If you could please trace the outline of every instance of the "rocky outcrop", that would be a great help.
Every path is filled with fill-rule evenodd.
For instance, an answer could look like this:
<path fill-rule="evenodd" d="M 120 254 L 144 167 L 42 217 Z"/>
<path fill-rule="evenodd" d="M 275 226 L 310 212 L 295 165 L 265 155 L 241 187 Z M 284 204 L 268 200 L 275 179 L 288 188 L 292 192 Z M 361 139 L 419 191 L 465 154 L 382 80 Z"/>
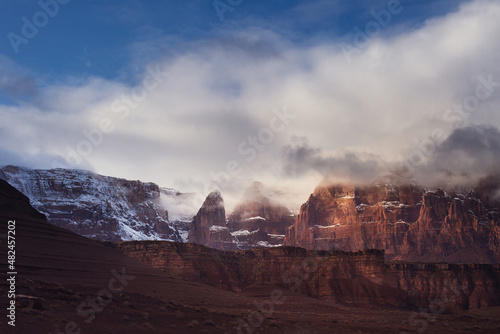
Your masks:
<path fill-rule="evenodd" d="M 286 245 L 303 247 L 307 249 L 332 249 L 348 251 L 356 251 L 366 249 L 385 249 L 387 259 L 414 261 L 465 263 L 500 263 L 499 235 L 500 231 L 498 216 L 500 206 L 493 199 L 491 192 L 499 188 L 483 185 L 475 191 L 468 192 L 464 195 L 453 190 L 447 193 L 440 189 L 433 191 L 424 189 L 415 185 L 401 185 L 379 184 L 364 186 L 331 185 L 325 180 L 301 207 L 300 212 L 293 226 L 288 229 L 285 240 Z"/>
<path fill-rule="evenodd" d="M 223 250 L 231 250 L 235 249 L 235 245 L 233 242 L 232 237 L 226 222 L 226 217 L 224 203 L 223 199 L 219 191 L 214 191 L 208 195 L 199 211 L 192 221 L 188 239 L 188 242 L 194 243 L 212 248 Z"/>
<path fill-rule="evenodd" d="M 368 249 L 383 249 L 387 260 L 464 263 L 500 263 L 500 176 L 491 176 L 480 181 L 476 187 L 468 190 L 446 189 L 425 189 L 416 185 L 393 185 L 385 183 L 361 186 L 335 184 L 326 180 L 317 187 L 295 218 L 289 209 L 274 200 L 275 194 L 256 181 L 246 192 L 227 220 L 221 193 L 211 193 L 193 220 L 194 211 L 174 210 L 175 219 L 170 221 L 165 205 L 170 204 L 183 208 L 186 194 L 181 194 L 172 189 L 160 188 L 155 184 L 103 176 L 80 170 L 33 170 L 17 167 L 7 166 L 0 169 L 0 179 L 4 179 L 30 198 L 32 206 L 47 216 L 50 223 L 90 238 L 115 241 L 124 240 L 153 240 L 188 241 L 222 250 L 239 250 L 285 245 L 317 250 L 329 250 L 358 251 Z"/>
<path fill-rule="evenodd" d="M 49 222 L 54 225 L 65 228 L 86 237 L 107 241 L 132 240 L 165 240 L 185 242 L 193 242 L 223 250 L 245 249 L 277 246 L 283 244 L 286 228 L 293 224 L 294 218 L 290 210 L 269 198 L 267 191 L 261 183 L 254 183 L 246 192 L 227 222 L 224 204 L 221 198 L 211 198 L 198 213 L 197 217 L 193 218 L 196 212 L 193 194 L 180 193 L 174 189 L 162 188 L 155 184 L 103 176 L 88 171 L 59 169 L 47 170 L 35 170 L 12 166 L 0 167 L 0 179 L 4 179 L 28 197 L 35 208 L 46 215 Z M 171 215 L 165 207 L 173 209 Z"/>
<path fill-rule="evenodd" d="M 243 197 L 240 202 L 236 205 L 233 211 L 228 218 L 228 226 L 237 245 L 238 249 L 248 249 L 262 247 L 270 247 L 282 245 L 285 237 L 286 229 L 294 223 L 294 215 L 289 209 L 279 203 L 272 200 L 266 195 L 267 190 L 263 184 L 259 182 L 254 182 L 244 193 Z"/>
<path fill-rule="evenodd" d="M 153 241 L 114 243 L 90 240 L 46 222 L 43 216 L 31 207 L 27 198 L 0 179 L 0 233 L 6 241 L 8 221 L 16 221 L 16 269 L 19 273 L 15 279 L 16 333 L 49 333 L 66 331 L 92 333 L 219 333 L 260 332 L 272 334 L 285 333 L 393 333 L 422 331 L 429 326 L 428 331 L 434 333 L 454 333 L 467 332 L 498 333 L 498 307 L 487 307 L 498 304 L 498 266 L 482 265 L 411 264 L 405 263 L 384 265 L 382 251 L 368 251 L 356 253 L 306 251 L 302 249 L 288 247 L 239 252 L 221 252 L 198 245 Z M 234 292 L 224 285 L 224 277 L 232 277 L 232 287 L 245 286 L 241 291 Z M 5 320 L 0 323 L 0 332 L 9 334 L 12 330 Z M 8 291 L 10 283 L 5 279 L 0 282 L 0 291 Z M 143 259 L 143 264 L 117 250 L 121 248 L 133 257 Z M 7 258 L 8 248 L 1 246 L 0 257 Z M 190 270 L 192 280 L 175 277 L 174 272 L 185 277 Z M 446 314 L 458 308 L 475 310 Z M 146 260 L 156 263 L 163 271 L 151 267 Z M 4 260 L 0 265 L 2 272 L 9 271 Z"/>
<path fill-rule="evenodd" d="M 211 193 L 192 222 L 188 241 L 220 250 L 227 250 L 248 249 L 281 246 L 284 240 L 286 229 L 294 223 L 294 214 L 284 206 L 270 199 L 267 195 L 267 191 L 262 183 L 254 182 L 244 193 L 243 197 L 226 220 L 224 203 L 219 191 Z"/>
<path fill-rule="evenodd" d="M 245 316 L 252 301 L 245 303 L 240 296 L 233 293 L 171 276 L 131 258 L 109 246 L 109 242 L 102 242 L 85 238 L 65 229 L 47 223 L 44 216 L 32 208 L 28 198 L 4 181 L 0 179 L 0 255 L 3 260 L 0 264 L 1 273 L 13 272 L 8 267 L 7 257 L 12 255 L 13 239 L 15 243 L 15 261 L 11 261 L 17 273 L 13 286 L 5 278 L 0 281 L 3 303 L 8 305 L 7 290 L 15 289 L 15 322 L 15 327 L 6 323 L 12 320 L 7 317 L 0 322 L 0 333 L 92 333 L 96 334 L 145 332 L 158 334 L 183 332 L 187 334 L 204 332 L 217 333 L 228 333 L 236 328 L 230 323 L 238 316 Z M 194 327 L 187 325 L 196 320 L 201 325 Z M 211 319 L 210 325 L 203 325 L 206 319 Z M 10 250 L 7 246 L 7 233 L 9 237 Z M 15 236 L 12 229 L 7 226 L 15 226 Z M 15 225 L 11 225 L 10 221 L 15 221 Z M 233 309 L 235 315 L 229 314 Z"/>
<path fill-rule="evenodd" d="M 453 198 L 442 191 L 429 191 L 423 197 L 419 220 L 410 226 L 404 238 L 400 253 L 395 258 L 404 260 L 419 261 L 444 261 L 458 263 L 498 263 L 500 259 L 499 235 L 500 229 L 497 222 L 489 217 L 485 205 L 471 193 L 465 196 L 461 195 Z"/>
<path fill-rule="evenodd" d="M 383 251 L 369 250 L 353 253 L 337 251 L 321 251 L 317 252 L 291 247 L 281 247 L 232 252 L 223 252 L 196 245 L 165 242 L 124 242 L 117 245 L 120 250 L 131 257 L 176 276 L 230 290 L 238 291 L 260 284 L 272 284 L 285 287 L 311 297 L 333 300 L 341 303 L 362 305 L 375 304 L 402 308 L 433 307 L 445 308 L 449 311 L 500 305 L 500 265 L 464 265 L 442 264 L 385 263 Z"/>
<path fill-rule="evenodd" d="M 408 226 L 418 219 L 421 204 L 418 199 L 422 196 L 423 190 L 415 186 L 393 187 L 389 185 L 377 185 L 362 187 L 320 184 L 315 190 L 306 203 L 302 205 L 298 216 L 293 226 L 288 229 L 285 241 L 286 245 L 303 247 L 307 249 L 336 249 L 348 251 L 354 251 L 366 249 L 385 249 L 387 255 L 394 254 L 403 242 L 404 233 L 408 230 Z"/>
<path fill-rule="evenodd" d="M 34 208 L 46 215 L 49 222 L 54 225 L 65 228 L 80 235 L 101 240 L 162 240 L 182 241 L 179 233 L 169 224 L 168 213 L 160 202 L 160 189 L 155 183 L 146 183 L 104 176 L 81 170 L 67 170 L 63 169 L 43 170 L 33 170 L 11 166 L 7 166 L 0 169 L 0 178 L 8 182 L 25 195 L 29 197 Z"/>

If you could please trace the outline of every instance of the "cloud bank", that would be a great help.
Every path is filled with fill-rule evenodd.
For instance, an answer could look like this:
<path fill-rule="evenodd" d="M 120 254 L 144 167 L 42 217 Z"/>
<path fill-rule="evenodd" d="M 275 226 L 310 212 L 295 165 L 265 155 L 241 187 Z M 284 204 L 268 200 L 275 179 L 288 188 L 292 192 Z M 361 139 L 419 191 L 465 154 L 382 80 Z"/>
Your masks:
<path fill-rule="evenodd" d="M 98 173 L 155 182 L 162 185 L 206 194 L 208 189 L 219 186 L 229 205 L 241 192 L 243 186 L 255 180 L 289 191 L 304 200 L 327 171 L 337 173 L 340 179 L 364 180 L 409 160 L 422 141 L 438 136 L 433 152 L 424 156 L 422 162 L 414 165 L 415 175 L 426 174 L 418 170 L 444 170 L 452 166 L 470 173 L 485 172 L 498 165 L 499 88 L 494 87 L 487 98 L 480 100 L 473 112 L 461 113 L 453 105 L 469 103 L 482 79 L 491 76 L 493 83 L 500 82 L 498 59 L 500 52 L 500 2 L 479 0 L 463 4 L 458 11 L 427 21 L 417 28 L 411 29 L 389 25 L 348 62 L 339 43 L 353 43 L 351 35 L 332 41 L 316 41 L 312 46 L 297 45 L 276 31 L 254 28 L 237 30 L 220 37 L 190 42 L 148 64 L 136 85 L 95 77 L 85 79 L 71 78 L 64 82 L 39 88 L 37 102 L 0 106 L 0 164 L 22 164 L 37 168 L 48 168 L 63 164 L 77 168 L 91 168 Z M 276 110 L 285 110 L 296 117 L 276 125 L 281 131 L 268 132 Z M 29 90 L 28 86 L 19 83 L 10 88 L 15 80 L 7 76 L 5 88 L 14 94 L 16 89 Z M 222 172 L 230 174 L 230 182 L 222 188 L 217 181 Z M 245 148 L 257 152 L 251 160 Z"/>

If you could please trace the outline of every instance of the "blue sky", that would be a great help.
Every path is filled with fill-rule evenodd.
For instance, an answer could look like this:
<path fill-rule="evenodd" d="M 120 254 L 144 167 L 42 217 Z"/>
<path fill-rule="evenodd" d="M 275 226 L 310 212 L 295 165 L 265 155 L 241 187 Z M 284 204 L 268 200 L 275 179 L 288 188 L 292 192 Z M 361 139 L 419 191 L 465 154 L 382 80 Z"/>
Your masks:
<path fill-rule="evenodd" d="M 16 54 L 8 38 L 4 38 L 0 46 L 0 54 L 48 82 L 63 80 L 69 76 L 99 76 L 110 79 L 133 80 L 134 70 L 138 68 L 138 58 L 145 62 L 172 52 L 188 41 L 224 38 L 236 31 L 257 27 L 275 32 L 293 43 L 308 45 L 322 41 L 346 38 L 353 33 L 353 27 L 361 26 L 371 18 L 369 12 L 384 9 L 389 1 L 268 1 L 243 1 L 232 10 L 222 13 L 225 20 L 221 22 L 213 2 L 207 0 L 182 2 L 162 1 L 73 1 L 59 6 L 58 11 L 28 44 L 20 44 Z M 455 11 L 461 1 L 407 1 L 401 1 L 401 6 L 407 8 L 400 15 L 393 17 L 392 26 L 401 25 L 406 29 L 413 29 L 429 18 Z M 3 0 L 1 4 L 0 36 L 6 36 L 11 32 L 21 35 L 23 16 L 33 22 L 33 16 L 42 8 L 37 1 L 11 1 Z M 148 43 L 149 53 L 146 58 L 133 46 Z"/>
<path fill-rule="evenodd" d="M 0 165 L 13 164 L 37 168 L 60 166 L 89 169 L 104 174 L 155 182 L 188 191 L 206 192 L 212 188 L 223 188 L 222 193 L 235 194 L 246 184 L 258 180 L 283 188 L 300 189 L 299 204 L 327 171 L 334 171 L 341 180 L 364 180 L 416 159 L 416 152 L 433 140 L 434 146 L 425 153 L 414 172 L 430 176 L 434 165 L 442 169 L 446 163 L 434 164 L 433 160 L 445 138 L 457 138 L 455 132 L 472 126 L 478 143 L 494 141 L 495 130 L 484 130 L 483 125 L 500 126 L 499 100 L 500 56 L 500 4 L 493 0 L 454 1 L 450 0 L 302 1 L 218 1 L 218 6 L 229 6 L 221 21 L 212 1 L 167 2 L 163 1 L 71 1 L 61 4 L 53 18 L 42 13 L 39 1 L 0 0 L 0 110 Z M 465 167 L 483 171 L 488 166 L 474 166 L 468 150 L 449 143 Z M 43 20 L 37 33 L 29 37 L 23 35 L 24 21 Z M 235 161 L 239 175 L 230 175 L 230 185 L 220 184 L 223 177 Z M 376 20 L 372 13 L 388 13 L 389 8 L 395 8 L 385 25 Z M 280 125 L 275 118 L 285 110 L 292 116 Z M 469 107 L 465 104 L 478 100 L 472 111 L 464 111 L 453 106 Z M 485 150 L 483 159 L 495 164 L 491 150 Z M 14 35 L 25 40 L 14 48 L 11 42 Z M 473 95 L 484 91 L 486 98 L 479 100 Z M 52 5 L 55 0 L 41 1 Z"/>

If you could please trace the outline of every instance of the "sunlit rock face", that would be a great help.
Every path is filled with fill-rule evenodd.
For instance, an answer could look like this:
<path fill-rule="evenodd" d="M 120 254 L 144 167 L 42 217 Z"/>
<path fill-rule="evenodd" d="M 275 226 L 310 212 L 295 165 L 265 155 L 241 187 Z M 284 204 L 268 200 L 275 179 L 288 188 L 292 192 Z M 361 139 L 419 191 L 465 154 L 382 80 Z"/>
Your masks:
<path fill-rule="evenodd" d="M 440 261 L 456 263 L 496 263 L 500 261 L 500 206 L 497 195 L 500 182 L 496 179 L 482 180 L 476 188 L 461 192 L 455 190 L 425 189 L 416 185 L 402 185 L 380 184 L 361 186 L 321 183 L 302 206 L 295 222 L 286 232 L 285 245 L 304 247 L 308 249 L 334 249 L 348 251 L 356 251 L 366 249 L 385 249 L 386 259 L 393 259 L 413 261 Z"/>
<path fill-rule="evenodd" d="M 219 288 L 235 291 L 243 291 L 251 287 L 271 285 L 284 286 L 306 296 L 348 304 L 361 305 L 382 305 L 403 308 L 414 309 L 438 303 L 440 307 L 446 306 L 448 311 L 483 308 L 500 304 L 500 265 L 487 264 L 405 263 L 387 263 L 384 259 L 384 251 L 368 250 L 350 253 L 339 251 L 315 251 L 292 247 L 278 247 L 230 252 L 223 252 L 198 245 L 153 241 L 121 242 L 117 247 L 129 256 L 170 274 L 191 281 L 203 283 Z"/>
<path fill-rule="evenodd" d="M 188 242 L 194 243 L 212 248 L 223 250 L 231 250 L 235 249 L 235 244 L 233 243 L 231 235 L 226 223 L 226 217 L 224 203 L 223 199 L 219 191 L 214 191 L 208 195 L 199 211 L 192 221 L 188 239 Z"/>
<path fill-rule="evenodd" d="M 228 225 L 234 240 L 237 245 L 238 249 L 248 249 L 262 247 L 273 247 L 282 245 L 285 237 L 286 229 L 292 225 L 295 219 L 293 213 L 285 206 L 272 199 L 272 194 L 261 182 L 254 182 L 245 192 L 242 198 L 228 218 Z"/>

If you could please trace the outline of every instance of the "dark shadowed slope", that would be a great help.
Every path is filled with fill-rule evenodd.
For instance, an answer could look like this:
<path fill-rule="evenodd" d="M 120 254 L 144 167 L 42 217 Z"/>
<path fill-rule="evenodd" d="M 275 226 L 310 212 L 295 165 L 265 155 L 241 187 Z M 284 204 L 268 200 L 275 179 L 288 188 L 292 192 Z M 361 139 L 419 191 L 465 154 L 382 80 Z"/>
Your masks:
<path fill-rule="evenodd" d="M 103 244 L 80 236 L 47 223 L 45 217 L 31 207 L 27 198 L 4 181 L 0 180 L 1 262 L 1 273 L 7 273 L 6 227 L 9 220 L 15 220 L 17 288 L 17 298 L 16 327 L 7 326 L 3 310 L 1 320 L 1 333 L 57 333 L 68 324 L 89 333 L 134 333 L 142 329 L 149 333 L 178 332 L 198 332 L 207 325 L 214 332 L 223 332 L 223 324 L 230 330 L 229 321 L 233 318 L 223 313 L 230 300 L 235 300 L 231 305 L 236 310 L 246 301 L 234 298 L 234 294 L 173 277 L 142 264 Z M 6 297 L 7 283 L 3 278 L 1 282 L 2 310 L 6 309 L 8 301 Z M 195 305 L 201 305 L 203 300 L 210 300 L 214 307 L 210 314 L 207 308 L 201 309 Z M 94 313 L 90 303 L 100 295 L 106 306 L 96 301 Z M 198 330 L 186 326 L 194 320 L 199 322 Z"/>
<path fill-rule="evenodd" d="M 231 333 L 399 333 L 403 331 L 413 332 L 426 326 L 426 333 L 455 333 L 469 328 L 472 332 L 493 333 L 500 331 L 500 323 L 497 308 L 488 308 L 454 315 L 440 314 L 417 315 L 412 312 L 363 308 L 305 297 L 277 284 L 254 284 L 237 293 L 218 289 L 205 285 L 169 276 L 169 272 L 162 272 L 140 263 L 101 243 L 86 239 L 63 229 L 51 225 L 29 205 L 29 200 L 5 182 L 0 181 L 0 258 L 2 277 L 7 270 L 6 263 L 7 250 L 5 234 L 8 220 L 16 220 L 16 327 L 7 326 L 6 309 L 8 301 L 6 297 L 8 287 L 5 278 L 0 281 L 0 302 L 1 306 L 0 333 Z"/>

